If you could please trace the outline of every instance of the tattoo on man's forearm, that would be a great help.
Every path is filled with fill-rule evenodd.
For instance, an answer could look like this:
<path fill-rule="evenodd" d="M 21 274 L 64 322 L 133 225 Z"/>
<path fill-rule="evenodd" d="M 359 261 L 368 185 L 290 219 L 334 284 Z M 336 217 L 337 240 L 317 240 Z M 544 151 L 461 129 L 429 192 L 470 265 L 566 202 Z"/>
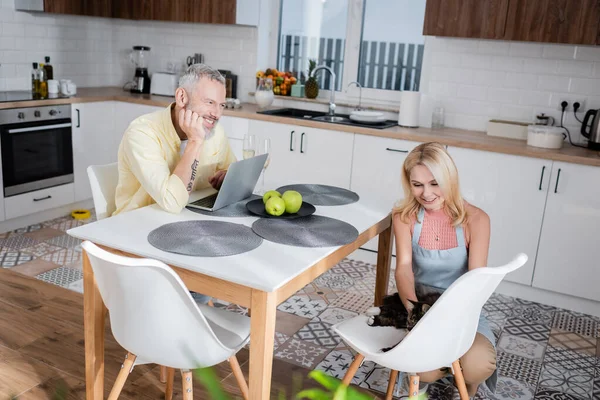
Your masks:
<path fill-rule="evenodd" d="M 191 176 L 190 181 L 188 184 L 187 189 L 188 191 L 192 191 L 194 182 L 196 177 L 196 172 L 198 165 L 198 160 L 194 160 L 191 166 L 192 172 Z"/>

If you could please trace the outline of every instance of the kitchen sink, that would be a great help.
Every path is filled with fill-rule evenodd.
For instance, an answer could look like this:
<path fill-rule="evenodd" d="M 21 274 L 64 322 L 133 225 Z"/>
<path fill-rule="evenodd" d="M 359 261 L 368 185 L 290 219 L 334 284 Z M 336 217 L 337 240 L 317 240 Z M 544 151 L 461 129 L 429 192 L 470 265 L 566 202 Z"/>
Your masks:
<path fill-rule="evenodd" d="M 326 112 L 289 108 L 280 108 L 282 109 L 277 109 L 262 111 L 257 111 L 258 114 L 270 115 L 295 119 L 313 120 L 316 121 L 337 124 L 364 127 L 376 129 L 385 129 L 390 127 L 397 126 L 397 121 L 391 120 L 375 123 L 367 123 L 354 121 L 349 118 L 349 115 L 341 114 L 336 114 L 335 116 L 331 116 Z"/>

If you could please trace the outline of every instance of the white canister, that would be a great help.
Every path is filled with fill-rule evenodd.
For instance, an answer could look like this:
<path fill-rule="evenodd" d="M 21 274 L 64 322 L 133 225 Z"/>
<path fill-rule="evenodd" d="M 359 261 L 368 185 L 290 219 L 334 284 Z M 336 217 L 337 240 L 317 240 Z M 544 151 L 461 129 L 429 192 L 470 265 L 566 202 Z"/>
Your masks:
<path fill-rule="evenodd" d="M 409 91 L 401 91 L 401 100 L 399 114 L 398 125 L 404 127 L 417 128 L 419 125 L 420 94 L 419 92 Z"/>
<path fill-rule="evenodd" d="M 564 140 L 566 136 L 564 129 L 559 127 L 551 126 L 531 125 L 528 126 L 527 145 L 537 147 L 551 149 L 560 149 L 563 145 Z"/>
<path fill-rule="evenodd" d="M 48 88 L 48 93 L 51 94 L 58 94 L 59 92 L 59 81 L 51 79 L 52 80 L 48 80 L 47 84 Z"/>

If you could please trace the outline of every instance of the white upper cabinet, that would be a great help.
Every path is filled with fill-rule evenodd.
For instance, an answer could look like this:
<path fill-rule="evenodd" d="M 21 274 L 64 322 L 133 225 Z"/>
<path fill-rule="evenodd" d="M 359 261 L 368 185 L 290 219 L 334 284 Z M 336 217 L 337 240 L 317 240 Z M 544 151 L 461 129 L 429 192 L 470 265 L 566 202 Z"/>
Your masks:
<path fill-rule="evenodd" d="M 237 0 L 236 3 L 236 25 L 259 26 L 260 6 L 261 0 Z"/>
<path fill-rule="evenodd" d="M 510 261 L 518 253 L 523 251 L 530 259 L 523 267 L 507 276 L 506 280 L 527 285 L 531 285 L 547 193 L 552 165 L 551 161 L 462 148 L 450 147 L 448 150 L 458 169 L 461 191 L 466 201 L 480 208 L 490 216 L 491 234 L 488 261 L 488 266 L 500 266 Z"/>
<path fill-rule="evenodd" d="M 535 287 L 593 300 L 600 301 L 600 263 L 598 255 L 600 226 L 600 168 L 560 162 L 554 162 L 548 195 L 533 283 Z M 519 201 L 520 205 L 525 201 Z"/>

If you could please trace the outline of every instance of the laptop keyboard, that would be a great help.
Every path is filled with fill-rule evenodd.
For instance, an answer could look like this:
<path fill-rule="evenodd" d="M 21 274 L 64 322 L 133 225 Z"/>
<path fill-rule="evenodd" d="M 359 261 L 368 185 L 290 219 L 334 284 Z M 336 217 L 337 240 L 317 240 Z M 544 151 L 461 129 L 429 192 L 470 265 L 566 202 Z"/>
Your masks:
<path fill-rule="evenodd" d="M 195 204 L 194 205 L 208 208 L 212 208 L 214 206 L 218 193 L 214 193 L 214 194 L 196 201 L 191 204 Z"/>

